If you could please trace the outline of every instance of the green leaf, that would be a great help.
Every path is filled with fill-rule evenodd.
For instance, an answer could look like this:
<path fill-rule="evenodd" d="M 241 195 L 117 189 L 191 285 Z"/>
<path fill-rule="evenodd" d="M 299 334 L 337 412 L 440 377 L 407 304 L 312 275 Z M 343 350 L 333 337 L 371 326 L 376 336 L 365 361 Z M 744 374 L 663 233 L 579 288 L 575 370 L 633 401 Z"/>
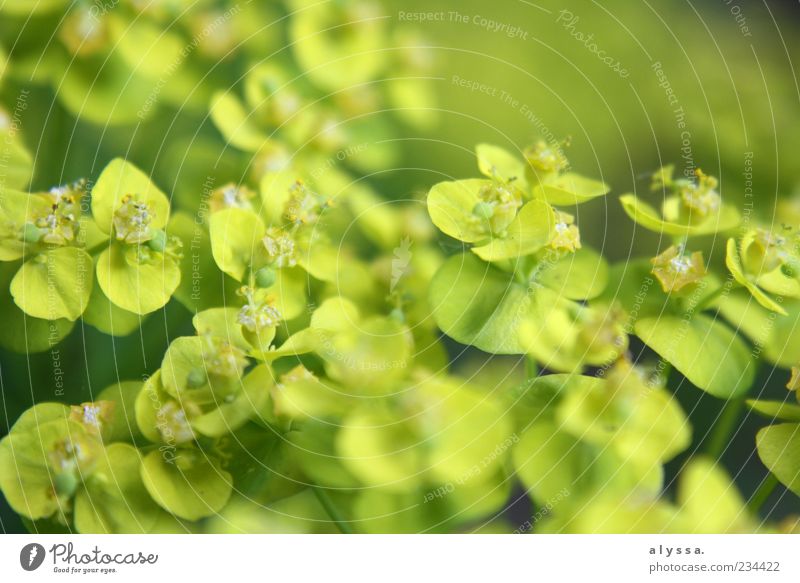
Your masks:
<path fill-rule="evenodd" d="M 585 457 L 583 448 L 578 440 L 559 430 L 555 424 L 548 422 L 537 422 L 525 431 L 513 451 L 513 460 L 516 473 L 531 495 L 538 501 L 547 501 L 556 498 L 561 491 L 571 491 L 584 467 Z"/>
<path fill-rule="evenodd" d="M 591 248 L 583 247 L 575 252 L 568 254 L 545 266 L 538 274 L 538 281 L 555 291 L 561 296 L 573 300 L 593 299 L 600 295 L 605 289 L 609 279 L 609 267 L 605 259 Z"/>
<path fill-rule="evenodd" d="M 483 477 L 479 480 L 469 480 L 459 485 L 447 496 L 442 501 L 446 506 L 445 515 L 450 519 L 447 524 L 450 529 L 454 529 L 461 525 L 468 524 L 473 521 L 485 519 L 486 516 L 491 516 L 502 510 L 509 499 L 513 483 L 502 471 L 490 476 Z"/>
<path fill-rule="evenodd" d="M 281 226 L 286 206 L 291 197 L 291 188 L 302 177 L 294 167 L 289 167 L 278 170 L 264 172 L 259 184 L 259 191 L 262 203 L 263 213 L 269 225 Z"/>
<path fill-rule="evenodd" d="M 23 264 L 12 281 L 10 291 L 17 305 L 30 316 L 48 320 L 67 319 L 73 321 L 80 317 L 89 302 L 93 281 L 93 269 L 92 258 L 84 251 L 75 247 L 57 247 L 46 251 Z"/>
<path fill-rule="evenodd" d="M 800 281 L 792 277 L 787 277 L 779 267 L 771 272 L 761 275 L 757 280 L 758 286 L 767 292 L 771 294 L 785 298 L 796 298 L 800 297 Z"/>
<path fill-rule="evenodd" d="M 567 528 L 557 526 L 554 532 L 564 532 L 588 534 L 619 534 L 686 533 L 685 527 L 677 510 L 670 504 L 662 500 L 654 500 L 652 495 L 644 496 L 636 496 L 613 491 L 608 493 L 600 492 L 591 498 L 572 516 Z"/>
<path fill-rule="evenodd" d="M 752 384 L 756 373 L 752 355 L 746 344 L 728 327 L 705 315 L 699 314 L 687 320 L 676 316 L 666 315 L 659 318 L 647 318 L 639 320 L 635 325 L 635 332 L 646 344 L 671 364 L 696 386 L 719 398 L 731 399 L 743 396 Z"/>
<path fill-rule="evenodd" d="M 113 244 L 97 257 L 97 280 L 100 287 L 110 301 L 118 307 L 129 312 L 142 315 L 162 308 L 169 300 L 179 284 L 181 275 L 178 263 L 166 254 L 151 252 L 151 258 L 145 262 L 138 262 L 136 258 L 137 247 L 118 244 Z"/>
<path fill-rule="evenodd" d="M 488 234 L 482 227 L 482 221 L 473 214 L 473 210 L 480 201 L 478 193 L 482 187 L 490 186 L 492 181 L 481 179 L 469 179 L 465 180 L 441 182 L 432 187 L 427 198 L 427 208 L 432 221 L 444 233 L 463 242 L 474 243 L 487 238 Z"/>
<path fill-rule="evenodd" d="M 424 500 L 423 496 L 415 492 L 403 493 L 394 493 L 381 489 L 363 489 L 355 498 L 352 512 L 359 531 L 369 534 L 394 534 L 398 533 L 415 534 L 423 532 L 441 532 L 443 521 L 452 518 L 452 514 L 443 515 L 441 511 L 447 509 L 445 504 L 437 504 L 435 509 L 432 504 L 422 505 L 419 500 Z"/>
<path fill-rule="evenodd" d="M 121 158 L 116 158 L 105 167 L 92 190 L 92 213 L 98 227 L 105 233 L 112 233 L 114 215 L 119 208 L 123 197 L 130 194 L 137 201 L 148 205 L 151 219 L 150 228 L 155 229 L 163 229 L 169 221 L 170 207 L 169 199 L 158 187 L 153 184 L 148 176 L 132 164 Z"/>
<path fill-rule="evenodd" d="M 43 402 L 35 405 L 22 413 L 11 428 L 11 432 L 16 433 L 20 433 L 28 431 L 36 431 L 39 425 L 55 420 L 66 419 L 70 416 L 70 408 L 64 404 L 52 402 Z"/>
<path fill-rule="evenodd" d="M 758 526 L 750 519 L 743 499 L 725 471 L 711 459 L 700 457 L 691 460 L 682 471 L 679 482 L 677 500 L 680 505 L 683 516 L 693 533 L 705 533 L 710 534 L 751 532 Z"/>
<path fill-rule="evenodd" d="M 221 468 L 220 462 L 202 452 L 194 450 L 181 450 L 174 460 L 165 460 L 160 451 L 153 451 L 144 458 L 141 468 L 141 477 L 148 492 L 158 505 L 180 518 L 188 520 L 196 520 L 216 514 L 225 506 L 232 492 L 232 479 L 229 473 Z"/>
<path fill-rule="evenodd" d="M 551 240 L 555 223 L 555 217 L 552 209 L 546 202 L 535 200 L 525 204 L 511 223 L 507 228 L 507 235 L 503 237 L 494 237 L 488 244 L 471 248 L 474 253 L 486 261 L 497 261 L 505 259 L 509 259 L 531 254 L 541 249 Z"/>
<path fill-rule="evenodd" d="M 610 187 L 602 182 L 590 179 L 574 173 L 566 173 L 534 187 L 533 194 L 535 198 L 541 198 L 554 205 L 577 205 L 605 195 L 610 191 Z"/>
<path fill-rule="evenodd" d="M 242 281 L 246 272 L 250 268 L 253 255 L 263 246 L 262 241 L 266 233 L 264 225 L 260 218 L 253 212 L 236 208 L 228 208 L 213 214 L 210 218 L 209 225 L 212 250 L 215 261 L 221 270 L 237 280 Z"/>
<path fill-rule="evenodd" d="M 689 236 L 705 235 L 729 230 L 734 228 L 740 223 L 740 217 L 735 208 L 728 205 L 722 205 L 718 214 L 707 217 L 701 220 L 697 220 L 689 224 L 681 224 L 664 220 L 658 212 L 651 206 L 641 201 L 635 195 L 624 195 L 619 198 L 624 210 L 632 220 L 649 230 L 659 233 L 680 236 L 690 235 Z"/>
<path fill-rule="evenodd" d="M 763 428 L 757 433 L 756 442 L 759 456 L 766 467 L 786 486 L 796 494 L 800 496 L 800 424 L 786 423 Z"/>
<path fill-rule="evenodd" d="M 47 208 L 43 198 L 20 191 L 5 188 L 0 191 L 0 220 L 4 226 L 3 235 L 0 239 L 0 261 L 8 262 L 23 258 L 27 250 L 27 246 L 17 235 L 23 230 L 25 223 L 40 214 L 47 215 Z"/>

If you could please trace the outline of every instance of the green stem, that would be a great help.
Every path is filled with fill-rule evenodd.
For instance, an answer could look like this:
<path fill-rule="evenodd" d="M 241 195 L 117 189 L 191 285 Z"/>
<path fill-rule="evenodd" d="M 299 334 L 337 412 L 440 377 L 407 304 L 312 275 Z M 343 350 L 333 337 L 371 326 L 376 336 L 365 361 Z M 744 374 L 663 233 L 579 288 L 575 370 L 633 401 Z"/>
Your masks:
<path fill-rule="evenodd" d="M 757 514 L 763 505 L 768 499 L 779 483 L 778 479 L 774 474 L 770 473 L 762 482 L 757 490 L 748 502 L 748 507 L 753 514 Z"/>
<path fill-rule="evenodd" d="M 705 452 L 716 461 L 724 450 L 729 441 L 731 435 L 736 426 L 745 403 L 744 398 L 727 401 L 720 416 L 717 421 Z"/>
<path fill-rule="evenodd" d="M 353 534 L 353 530 L 347 522 L 342 516 L 325 490 L 317 486 L 311 486 L 311 488 L 319 502 L 323 507 L 333 523 L 334 523 L 342 534 Z"/>

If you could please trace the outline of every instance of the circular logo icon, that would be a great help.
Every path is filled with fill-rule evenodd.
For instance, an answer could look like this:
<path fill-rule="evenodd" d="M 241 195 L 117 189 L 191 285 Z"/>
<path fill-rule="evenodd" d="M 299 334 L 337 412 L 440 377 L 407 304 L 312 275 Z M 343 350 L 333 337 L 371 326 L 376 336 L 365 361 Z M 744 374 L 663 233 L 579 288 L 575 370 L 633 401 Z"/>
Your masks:
<path fill-rule="evenodd" d="M 30 543 L 23 547 L 20 553 L 20 563 L 23 569 L 27 571 L 33 571 L 40 567 L 44 560 L 46 553 L 44 547 L 37 543 Z"/>

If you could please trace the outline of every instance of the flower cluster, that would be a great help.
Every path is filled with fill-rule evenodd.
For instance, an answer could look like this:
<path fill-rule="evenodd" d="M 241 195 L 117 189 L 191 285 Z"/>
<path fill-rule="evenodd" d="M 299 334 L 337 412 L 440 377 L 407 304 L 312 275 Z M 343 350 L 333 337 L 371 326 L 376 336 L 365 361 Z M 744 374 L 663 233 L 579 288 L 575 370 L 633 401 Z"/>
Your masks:
<path fill-rule="evenodd" d="M 171 105 L 205 131 L 185 149 L 173 182 L 119 157 L 97 172 L 88 164 L 86 178 L 42 191 L 31 187 L 32 159 L 0 109 L 0 129 L 13 171 L 0 187 L 0 297 L 7 324 L 0 328 L 0 345 L 25 354 L 50 350 L 78 324 L 120 338 L 138 332 L 150 314 L 162 313 L 167 327 L 162 356 L 145 364 L 140 380 L 119 382 L 66 405 L 36 398 L 0 442 L 0 488 L 9 504 L 35 532 L 462 532 L 493 519 L 488 530 L 515 531 L 502 512 L 521 488 L 547 515 L 527 526 L 539 532 L 775 532 L 784 527 L 760 523 L 714 455 L 688 457 L 697 439 L 669 381 L 676 378 L 721 401 L 744 405 L 773 422 L 758 433 L 757 454 L 778 482 L 799 495 L 800 405 L 790 401 L 800 394 L 800 290 L 799 213 L 786 211 L 787 224 L 747 223 L 724 195 L 719 180 L 699 170 L 677 178 L 671 166 L 654 172 L 650 194 L 620 196 L 622 210 L 640 227 L 663 236 L 655 254 L 613 263 L 595 249 L 580 211 L 605 200 L 611 186 L 573 170 L 565 142 L 540 141 L 516 152 L 485 143 L 475 147 L 476 177 L 430 184 L 424 197 L 389 204 L 368 175 L 390 168 L 398 151 L 386 135 L 396 123 L 428 127 L 435 111 L 424 44 L 412 31 L 392 26 L 373 2 L 181 2 L 50 2 L 0 5 L 4 28 L 21 32 L 32 18 L 51 39 L 46 47 L 25 41 L 9 55 L 11 75 L 55 88 L 65 111 L 86 122 L 112 127 L 152 118 Z M 750 398 L 760 362 L 786 371 L 790 400 Z M 257 33 L 264 23 L 286 19 L 286 55 L 267 59 L 274 35 Z M 703 237 L 721 234 L 728 240 L 724 259 L 714 254 Z M 457 344 L 469 351 L 480 368 L 452 357 Z M 237 83 L 226 78 L 220 60 L 242 75 Z M 665 484 L 678 464 L 677 489 Z"/>

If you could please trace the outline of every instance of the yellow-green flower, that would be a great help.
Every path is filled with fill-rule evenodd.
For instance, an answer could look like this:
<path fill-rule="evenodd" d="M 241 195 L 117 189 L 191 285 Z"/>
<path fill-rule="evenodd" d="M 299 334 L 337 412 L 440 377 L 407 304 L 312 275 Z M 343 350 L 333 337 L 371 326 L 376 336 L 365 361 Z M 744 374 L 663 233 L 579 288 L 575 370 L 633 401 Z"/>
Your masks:
<path fill-rule="evenodd" d="M 696 214 L 700 217 L 703 218 L 717 213 L 721 205 L 721 197 L 717 191 L 718 181 L 716 178 L 705 174 L 698 168 L 695 173 L 696 181 L 690 181 L 680 182 L 677 188 L 680 194 L 682 203 L 689 213 Z"/>
<path fill-rule="evenodd" d="M 543 140 L 539 140 L 533 145 L 525 149 L 524 153 L 524 157 L 526 161 L 533 169 L 537 176 L 542 175 L 547 176 L 565 171 L 569 166 L 569 162 L 563 151 L 562 144 L 549 144 Z"/>
<path fill-rule="evenodd" d="M 58 403 L 43 403 L 35 406 L 22 415 L 0 443 L 0 487 L 9 503 L 19 514 L 33 520 L 52 519 L 63 525 L 73 524 L 79 532 L 148 532 L 158 518 L 158 509 L 145 491 L 139 473 L 141 460 L 137 450 L 126 444 L 103 445 L 100 440 L 95 412 L 107 409 L 107 403 L 84 403 L 80 412 Z"/>
<path fill-rule="evenodd" d="M 97 278 L 101 289 L 110 302 L 129 313 L 144 314 L 157 310 L 166 304 L 180 283 L 181 274 L 179 265 L 182 255 L 180 239 L 164 232 L 170 216 L 170 204 L 165 194 L 155 186 L 143 172 L 125 160 L 115 159 L 104 169 L 92 190 L 92 213 L 99 229 L 111 238 L 109 245 L 97 258 Z"/>
<path fill-rule="evenodd" d="M 697 170 L 692 178 L 673 178 L 674 167 L 668 165 L 654 173 L 652 185 L 654 191 L 661 192 L 664 196 L 660 212 L 632 194 L 623 195 L 620 200 L 626 213 L 636 222 L 649 230 L 676 236 L 690 236 L 705 235 L 733 229 L 739 224 L 741 216 L 734 206 L 724 203 L 717 189 L 718 183 L 717 179 Z"/>
<path fill-rule="evenodd" d="M 580 232 L 578 227 L 574 223 L 574 217 L 567 213 L 556 210 L 553 236 L 549 244 L 551 248 L 557 251 L 561 251 L 574 252 L 581 248 Z"/>
<path fill-rule="evenodd" d="M 745 232 L 739 241 L 730 238 L 727 243 L 726 264 L 737 283 L 745 287 L 758 303 L 769 310 L 786 315 L 786 311 L 781 304 L 785 298 L 800 298 L 800 258 L 797 245 L 797 235 L 794 230 L 788 229 L 782 235 L 766 229 L 758 228 Z"/>
<path fill-rule="evenodd" d="M 54 188 L 47 192 L 31 194 L 7 190 L 0 198 L 0 261 L 23 261 L 10 284 L 10 291 L 18 307 L 31 317 L 48 320 L 66 319 L 74 322 L 86 309 L 92 291 L 93 279 L 93 260 L 86 251 L 102 239 L 91 220 L 81 216 L 81 204 L 85 190 L 85 183 L 81 181 L 71 185 Z"/>
<path fill-rule="evenodd" d="M 668 293 L 680 291 L 686 287 L 695 284 L 703 279 L 706 274 L 706 270 L 701 252 L 697 252 L 687 255 L 681 247 L 672 246 L 650 261 L 653 266 L 652 272 L 661 284 L 663 290 Z"/>

